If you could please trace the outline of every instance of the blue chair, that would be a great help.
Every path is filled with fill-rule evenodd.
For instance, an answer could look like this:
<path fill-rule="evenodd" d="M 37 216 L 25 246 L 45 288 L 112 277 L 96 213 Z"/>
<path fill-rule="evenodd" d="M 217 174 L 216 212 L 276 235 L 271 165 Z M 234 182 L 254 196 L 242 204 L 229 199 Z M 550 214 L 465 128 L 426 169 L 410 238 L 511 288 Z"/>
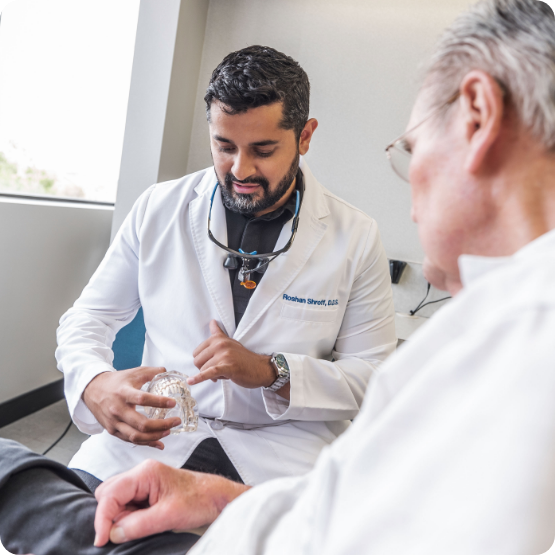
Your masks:
<path fill-rule="evenodd" d="M 114 341 L 112 348 L 114 352 L 114 358 L 113 365 L 116 370 L 123 370 L 138 367 L 141 365 L 144 347 L 146 330 L 142 306 L 133 320 L 118 332 Z"/>

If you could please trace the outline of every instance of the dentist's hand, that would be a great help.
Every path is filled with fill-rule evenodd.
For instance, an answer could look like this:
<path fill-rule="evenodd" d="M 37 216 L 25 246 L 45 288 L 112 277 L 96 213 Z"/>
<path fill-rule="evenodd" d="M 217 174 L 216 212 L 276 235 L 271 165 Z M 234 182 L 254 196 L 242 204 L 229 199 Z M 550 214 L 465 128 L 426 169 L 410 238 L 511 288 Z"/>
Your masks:
<path fill-rule="evenodd" d="M 213 522 L 228 503 L 251 487 L 236 483 L 220 476 L 173 468 L 151 460 L 147 460 L 131 470 L 108 480 L 99 486 L 95 493 L 98 504 L 94 523 L 96 535 L 94 545 L 98 547 L 104 546 L 110 540 L 117 544 L 170 530 L 182 530 L 193 529 Z"/>
<path fill-rule="evenodd" d="M 83 394 L 83 400 L 100 424 L 111 434 L 125 441 L 139 445 L 145 445 L 163 450 L 165 445 L 159 440 L 170 434 L 170 429 L 180 424 L 180 418 L 173 418 L 152 420 L 136 411 L 135 405 L 164 408 L 170 408 L 175 406 L 176 400 L 147 393 L 140 390 L 141 386 L 152 379 L 158 374 L 165 372 L 165 368 L 155 367 L 139 367 L 133 369 L 111 372 L 105 372 L 96 376 L 86 387 Z"/>
<path fill-rule="evenodd" d="M 188 379 L 190 385 L 198 384 L 209 379 L 215 381 L 219 379 L 228 379 L 241 386 L 250 389 L 269 386 L 277 379 L 277 373 L 270 361 L 271 357 L 267 355 L 261 355 L 248 350 L 240 343 L 228 337 L 219 327 L 214 319 L 210 323 L 211 337 L 199 345 L 193 353 L 195 366 L 200 370 L 199 374 Z"/>

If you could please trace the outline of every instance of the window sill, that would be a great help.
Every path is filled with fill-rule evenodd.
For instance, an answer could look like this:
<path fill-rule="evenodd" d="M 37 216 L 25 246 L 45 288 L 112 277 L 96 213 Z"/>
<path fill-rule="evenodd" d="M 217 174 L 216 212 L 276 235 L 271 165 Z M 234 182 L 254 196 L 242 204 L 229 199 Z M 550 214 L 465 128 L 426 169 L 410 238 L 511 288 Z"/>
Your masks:
<path fill-rule="evenodd" d="M 27 194 L 16 194 L 0 192 L 0 203 L 6 203 L 25 204 L 39 206 L 66 207 L 92 209 L 109 210 L 114 211 L 114 203 L 67 198 L 65 197 L 51 197 Z"/>

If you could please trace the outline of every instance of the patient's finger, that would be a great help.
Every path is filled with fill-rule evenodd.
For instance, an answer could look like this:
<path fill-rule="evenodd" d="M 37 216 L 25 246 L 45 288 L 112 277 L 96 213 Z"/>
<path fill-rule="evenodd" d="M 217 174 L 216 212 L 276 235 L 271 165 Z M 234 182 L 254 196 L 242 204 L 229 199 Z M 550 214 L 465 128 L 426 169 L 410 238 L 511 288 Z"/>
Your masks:
<path fill-rule="evenodd" d="M 115 497 L 101 497 L 99 500 L 97 492 L 98 505 L 95 516 L 94 526 L 95 530 L 95 535 L 94 546 L 99 547 L 103 546 L 108 542 L 113 524 L 113 519 L 122 512 L 124 505 L 117 501 Z"/>
<path fill-rule="evenodd" d="M 125 510 L 129 503 L 135 500 L 142 500 L 148 492 L 140 492 L 141 482 L 134 477 L 135 472 L 131 471 L 130 473 L 115 477 L 105 482 L 99 486 L 95 492 L 95 496 L 98 502 L 98 505 L 95 516 L 94 526 L 96 534 L 94 545 L 98 547 L 104 545 L 108 542 L 113 524 L 113 520 Z"/>
<path fill-rule="evenodd" d="M 138 508 L 136 508 L 132 511 L 127 509 L 123 511 L 113 519 L 113 522 L 114 524 L 118 522 L 126 516 L 132 512 L 133 512 L 136 510 L 138 510 Z"/>
<path fill-rule="evenodd" d="M 168 530 L 168 517 L 167 512 L 160 503 L 151 507 L 132 512 L 120 519 L 112 527 L 110 533 L 110 539 L 113 543 L 118 544 L 159 533 Z"/>

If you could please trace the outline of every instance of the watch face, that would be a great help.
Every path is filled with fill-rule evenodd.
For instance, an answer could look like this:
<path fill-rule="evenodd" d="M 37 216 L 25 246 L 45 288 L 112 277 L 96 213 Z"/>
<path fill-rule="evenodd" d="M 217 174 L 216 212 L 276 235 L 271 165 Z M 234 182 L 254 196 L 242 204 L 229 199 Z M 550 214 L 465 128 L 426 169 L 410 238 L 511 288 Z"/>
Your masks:
<path fill-rule="evenodd" d="M 275 358 L 278 365 L 280 366 L 288 369 L 288 365 L 286 360 L 283 354 L 279 353 L 281 354 L 277 354 Z"/>
<path fill-rule="evenodd" d="M 280 353 L 274 353 L 272 359 L 273 364 L 275 365 L 278 372 L 278 376 L 274 383 L 270 386 L 266 388 L 276 392 L 278 390 L 290 381 L 290 372 L 288 364 L 286 359 L 284 355 Z"/>

